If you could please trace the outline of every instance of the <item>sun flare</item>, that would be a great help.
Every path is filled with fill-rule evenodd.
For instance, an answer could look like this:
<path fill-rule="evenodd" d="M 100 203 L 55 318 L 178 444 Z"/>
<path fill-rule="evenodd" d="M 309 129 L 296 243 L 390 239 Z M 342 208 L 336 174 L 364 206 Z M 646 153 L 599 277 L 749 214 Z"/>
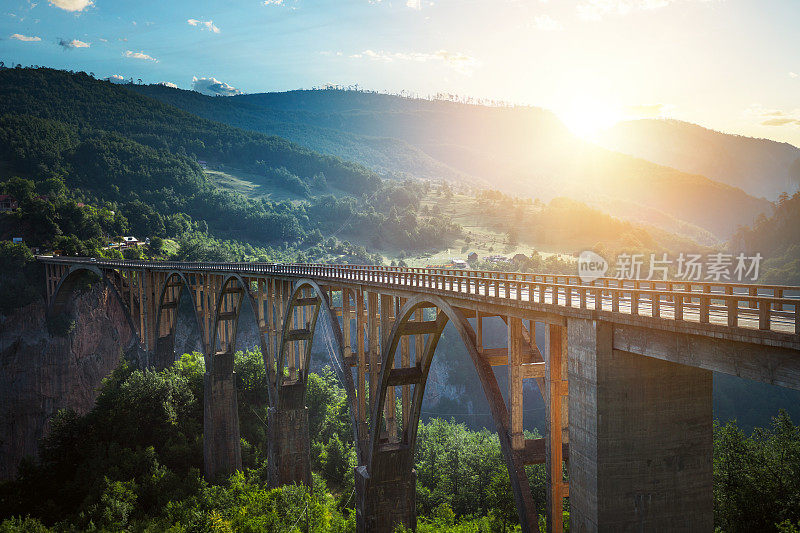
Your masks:
<path fill-rule="evenodd" d="M 589 140 L 596 140 L 597 136 L 604 130 L 611 127 L 622 119 L 619 110 L 612 106 L 604 103 L 592 101 L 576 101 L 565 107 L 558 115 L 571 132 L 577 136 Z"/>

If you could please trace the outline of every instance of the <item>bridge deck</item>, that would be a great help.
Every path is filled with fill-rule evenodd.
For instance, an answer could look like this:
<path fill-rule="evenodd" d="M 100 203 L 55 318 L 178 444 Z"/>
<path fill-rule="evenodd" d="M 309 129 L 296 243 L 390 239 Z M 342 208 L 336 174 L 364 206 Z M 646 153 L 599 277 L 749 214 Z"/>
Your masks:
<path fill-rule="evenodd" d="M 82 265 L 113 269 L 144 269 L 188 272 L 209 272 L 238 274 L 244 277 L 271 276 L 294 278 L 308 277 L 331 285 L 355 285 L 374 286 L 406 293 L 431 293 L 465 301 L 464 306 L 485 311 L 490 308 L 527 310 L 558 316 L 593 317 L 611 321 L 769 345 L 800 349 L 800 314 L 796 311 L 800 297 L 800 287 L 767 285 L 678 281 L 624 280 L 613 278 L 601 278 L 588 284 L 582 283 L 577 276 L 465 270 L 370 266 L 303 264 L 160 262 L 37 256 L 38 260 L 47 263 Z"/>

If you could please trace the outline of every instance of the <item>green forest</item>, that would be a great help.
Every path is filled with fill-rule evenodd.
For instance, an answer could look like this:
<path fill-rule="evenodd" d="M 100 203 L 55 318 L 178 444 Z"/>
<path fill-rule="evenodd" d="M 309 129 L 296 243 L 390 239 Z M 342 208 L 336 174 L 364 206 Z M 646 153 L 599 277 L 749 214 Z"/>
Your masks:
<path fill-rule="evenodd" d="M 165 371 L 139 370 L 124 362 L 105 380 L 94 408 L 83 416 L 67 410 L 59 413 L 41 447 L 39 461 L 24 463 L 16 480 L 0 484 L 0 531 L 173 531 L 342 531 L 355 531 L 353 472 L 356 457 L 344 389 L 329 367 L 309 376 L 308 399 L 314 485 L 311 491 L 295 486 L 273 489 L 266 487 L 266 423 L 268 415 L 263 358 L 258 350 L 237 352 L 235 362 L 244 471 L 214 485 L 202 480 L 203 362 L 201 354 L 187 354 Z M 454 421 L 434 419 L 421 423 L 416 458 L 419 531 L 496 532 L 518 529 L 508 478 L 496 434 L 485 429 L 476 431 Z M 800 524 L 800 428 L 783 412 L 768 426 L 747 435 L 733 422 L 714 426 L 714 486 L 715 522 L 720 532 L 794 531 Z M 526 467 L 537 509 L 545 508 L 544 465 Z M 564 510 L 567 525 L 569 509 Z"/>
<path fill-rule="evenodd" d="M 784 193 L 779 197 L 774 214 L 770 217 L 764 216 L 759 217 L 752 227 L 740 227 L 732 240 L 732 247 L 755 253 L 759 251 L 765 258 L 763 275 L 759 278 L 762 283 L 800 285 L 800 214 L 800 191 L 790 196 Z"/>
<path fill-rule="evenodd" d="M 29 200 L 28 192 L 36 198 L 67 189 L 72 199 L 125 214 L 128 224 L 114 229 L 151 237 L 178 237 L 190 229 L 202 228 L 218 238 L 246 241 L 254 245 L 301 244 L 307 238 L 315 239 L 320 231 L 367 242 L 374 247 L 391 245 L 407 249 L 443 246 L 462 230 L 446 219 L 423 216 L 418 212 L 421 182 L 386 180 L 364 167 L 332 156 L 322 155 L 277 137 L 237 129 L 197 117 L 83 73 L 28 68 L 0 70 L 0 159 L 9 178 L 19 176 L 34 181 L 35 189 L 4 186 L 7 193 L 22 193 L 19 200 Z M 263 175 L 263 186 L 298 193 L 305 201 L 275 201 L 251 198 L 215 187 L 204 174 L 198 160 L 210 160 Z M 34 234 L 30 242 L 35 246 L 52 244 Z"/>

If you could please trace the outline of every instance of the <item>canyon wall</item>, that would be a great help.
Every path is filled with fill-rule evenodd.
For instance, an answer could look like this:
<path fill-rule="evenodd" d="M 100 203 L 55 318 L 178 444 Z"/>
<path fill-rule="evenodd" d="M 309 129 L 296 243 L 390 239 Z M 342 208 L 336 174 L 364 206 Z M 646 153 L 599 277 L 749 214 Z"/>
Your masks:
<path fill-rule="evenodd" d="M 15 477 L 21 458 L 37 455 L 39 439 L 48 431 L 50 419 L 59 409 L 70 408 L 81 413 L 88 411 L 93 406 L 103 379 L 118 366 L 132 340 L 132 334 L 122 307 L 109 290 L 101 284 L 96 284 L 76 295 L 68 308 L 68 315 L 76 322 L 72 331 L 64 336 L 52 335 L 48 332 L 45 301 L 41 298 L 7 316 L 0 316 L 0 480 Z"/>

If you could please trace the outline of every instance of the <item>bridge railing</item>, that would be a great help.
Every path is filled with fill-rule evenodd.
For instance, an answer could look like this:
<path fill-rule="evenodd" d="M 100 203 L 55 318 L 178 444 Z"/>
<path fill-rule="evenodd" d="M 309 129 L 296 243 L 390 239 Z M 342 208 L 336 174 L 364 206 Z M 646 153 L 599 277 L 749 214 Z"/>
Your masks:
<path fill-rule="evenodd" d="M 680 321 L 690 320 L 686 313 L 691 312 L 693 321 L 703 324 L 716 323 L 734 327 L 744 327 L 800 334 L 800 314 L 795 311 L 800 300 L 799 296 L 785 297 L 785 293 L 800 293 L 799 287 L 739 284 L 640 280 L 621 280 L 614 278 L 602 278 L 590 284 L 581 284 L 577 276 L 548 275 L 500 272 L 392 267 L 305 265 L 276 265 L 278 271 L 288 274 L 325 277 L 335 279 L 343 277 L 359 281 L 430 289 L 457 294 L 465 294 L 615 312 L 655 318 L 669 318 Z"/>
<path fill-rule="evenodd" d="M 340 265 L 352 269 L 362 269 L 383 272 L 404 272 L 438 274 L 464 276 L 472 278 L 515 281 L 534 281 L 570 285 L 596 286 L 636 289 L 641 289 L 728 294 L 747 294 L 751 296 L 768 296 L 782 299 L 785 293 L 796 293 L 800 296 L 800 287 L 785 285 L 774 285 L 684 280 L 662 280 L 624 279 L 612 277 L 601 277 L 589 282 L 583 282 L 579 276 L 563 274 L 545 274 L 463 269 L 446 269 L 423 267 L 400 267 L 365 265 Z M 303 266 L 301 263 L 292 266 Z"/>
<path fill-rule="evenodd" d="M 604 277 L 584 284 L 578 276 L 507 272 L 364 265 L 287 264 L 243 262 L 233 263 L 183 262 L 161 262 L 55 257 L 40 256 L 41 261 L 63 263 L 80 263 L 113 268 L 147 268 L 163 270 L 189 270 L 251 274 L 266 274 L 313 277 L 335 282 L 361 282 L 391 287 L 402 287 L 504 301 L 510 300 L 601 311 L 638 316 L 792 334 L 800 335 L 800 286 L 683 281 L 631 280 Z"/>

